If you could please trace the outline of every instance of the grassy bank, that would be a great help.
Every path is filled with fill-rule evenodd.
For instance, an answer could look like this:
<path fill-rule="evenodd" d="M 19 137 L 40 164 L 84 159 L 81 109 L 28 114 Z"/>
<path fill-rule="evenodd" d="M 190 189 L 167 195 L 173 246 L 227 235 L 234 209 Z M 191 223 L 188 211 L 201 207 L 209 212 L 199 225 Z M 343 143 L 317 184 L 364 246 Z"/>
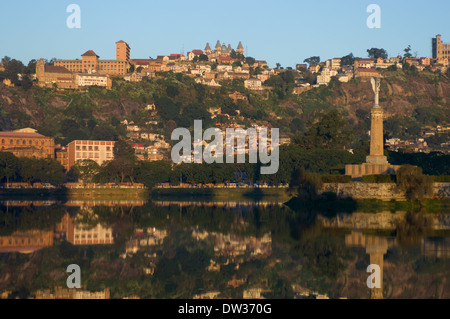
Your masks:
<path fill-rule="evenodd" d="M 206 188 L 156 188 L 151 191 L 152 198 L 166 197 L 179 198 L 200 198 L 204 197 L 207 198 L 235 200 L 246 198 L 247 199 L 271 199 L 285 201 L 289 200 L 291 197 L 287 189 L 283 188 Z"/>
<path fill-rule="evenodd" d="M 113 188 L 102 188 L 92 189 L 88 188 L 72 189 L 63 188 L 53 189 L 36 189 L 28 188 L 30 189 L 23 188 L 25 189 L 0 189 L 0 200 L 15 199 L 20 199 L 24 198 L 29 199 L 54 199 L 63 200 L 86 199 L 110 200 L 115 199 L 147 199 L 149 195 L 149 191 L 146 189 Z"/>

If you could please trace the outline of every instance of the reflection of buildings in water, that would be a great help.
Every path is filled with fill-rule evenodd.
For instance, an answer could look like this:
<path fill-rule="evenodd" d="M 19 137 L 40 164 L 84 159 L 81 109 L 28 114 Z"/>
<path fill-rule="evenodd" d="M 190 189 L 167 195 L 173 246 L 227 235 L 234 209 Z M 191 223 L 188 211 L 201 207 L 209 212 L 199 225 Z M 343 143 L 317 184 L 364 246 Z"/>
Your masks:
<path fill-rule="evenodd" d="M 387 212 L 371 213 L 356 212 L 349 214 L 339 214 L 335 217 L 331 219 L 322 216 L 318 216 L 318 220 L 324 227 L 335 228 L 360 229 L 388 229 L 395 230 L 397 222 L 404 220 L 406 212 L 396 212 L 395 214 L 385 211 Z"/>
<path fill-rule="evenodd" d="M 349 214 L 339 214 L 335 217 L 331 219 L 318 215 L 318 221 L 322 226 L 330 228 L 363 229 L 375 229 L 396 230 L 398 223 L 406 221 L 407 212 L 403 211 L 398 211 L 394 213 L 387 211 L 374 213 L 356 212 Z M 426 214 L 427 222 L 430 223 L 430 228 L 434 230 L 450 230 L 450 214 Z"/>
<path fill-rule="evenodd" d="M 86 225 L 80 224 L 74 224 L 74 220 L 67 212 L 63 217 L 61 221 L 56 227 L 59 235 L 65 234 L 66 240 L 70 242 L 75 245 L 84 245 L 107 244 L 113 244 L 114 240 L 112 230 L 112 228 L 108 227 L 104 227 L 99 223 L 94 227 L 86 227 Z"/>
<path fill-rule="evenodd" d="M 215 237 L 214 250 L 216 258 L 220 256 L 228 258 L 226 263 L 227 265 L 230 261 L 234 262 L 238 256 L 242 256 L 249 252 L 251 257 L 261 257 L 270 255 L 272 251 L 272 241 L 271 234 L 267 233 L 263 236 L 259 238 L 252 236 L 245 237 L 232 234 L 223 234 L 214 232 L 210 233 L 204 231 L 200 231 L 198 228 L 193 230 L 192 237 L 198 240 L 204 240 L 210 236 Z M 217 264 L 215 261 L 211 260 L 211 264 L 208 268 L 209 270 L 220 271 L 220 264 Z"/>
<path fill-rule="evenodd" d="M 193 299 L 214 299 L 218 296 L 219 296 L 221 292 L 219 291 L 212 291 L 201 294 L 195 295 L 194 295 Z"/>
<path fill-rule="evenodd" d="M 39 207 L 44 207 L 53 205 L 58 203 L 57 201 L 51 200 L 30 201 L 16 200 L 7 200 L 3 201 L 0 201 L 1 204 L 7 207 L 28 207 L 32 206 Z"/>
<path fill-rule="evenodd" d="M 92 207 L 103 206 L 114 207 L 118 206 L 133 207 L 144 206 L 148 202 L 144 200 L 132 199 L 108 200 L 102 200 L 94 199 L 96 200 L 82 199 L 74 199 L 63 202 L 61 201 L 51 200 L 8 200 L 0 201 L 1 204 L 7 207 L 25 207 L 34 206 L 38 207 L 43 206 L 50 206 L 56 204 L 62 204 L 63 206 L 74 207 Z"/>
<path fill-rule="evenodd" d="M 268 289 L 256 287 L 254 288 L 247 289 L 243 291 L 243 299 L 265 299 L 262 295 L 263 293 L 271 291 Z"/>
<path fill-rule="evenodd" d="M 73 207 L 89 207 L 106 206 L 110 207 L 123 206 L 130 207 L 139 206 L 143 206 L 147 202 L 143 200 L 131 199 L 121 200 L 123 199 L 117 200 L 100 200 L 96 199 L 94 200 L 78 199 L 76 200 L 69 200 L 63 204 L 66 206 Z"/>
<path fill-rule="evenodd" d="M 371 299 L 379 299 L 383 298 L 383 276 L 384 256 L 387 252 L 389 248 L 393 247 L 395 244 L 395 238 L 391 237 L 369 236 L 364 235 L 361 231 L 352 231 L 351 234 L 347 234 L 345 237 L 345 245 L 353 247 L 361 247 L 366 248 L 366 253 L 370 255 L 370 264 L 377 264 L 380 268 L 381 288 L 371 288 Z"/>
<path fill-rule="evenodd" d="M 209 201 L 204 200 L 200 201 L 152 201 L 157 206 L 168 207 L 172 206 L 187 207 L 218 207 L 230 209 L 252 207 L 260 207 L 267 208 L 276 207 L 280 207 L 284 206 L 284 202 L 274 201 L 256 201 L 252 200 L 246 201 Z"/>
<path fill-rule="evenodd" d="M 127 256 L 131 256 L 137 252 L 142 248 L 147 248 L 162 245 L 164 240 L 167 236 L 167 230 L 163 229 L 161 230 L 154 227 L 150 227 L 146 229 L 138 229 L 131 240 L 126 243 L 126 248 L 125 253 L 120 256 L 125 259 Z"/>
<path fill-rule="evenodd" d="M 108 288 L 102 291 L 95 292 L 85 291 L 87 290 L 65 288 L 59 287 L 55 287 L 53 293 L 49 290 L 39 290 L 35 292 L 35 299 L 110 299 L 110 292 Z"/>
<path fill-rule="evenodd" d="M 423 239 L 421 247 L 422 254 L 428 257 L 441 258 L 450 258 L 450 238 L 448 237 L 443 238 L 439 237 L 427 237 Z"/>
<path fill-rule="evenodd" d="M 18 252 L 25 253 L 30 253 L 41 249 L 45 247 L 49 247 L 53 245 L 53 231 L 33 230 L 29 230 L 27 231 L 15 231 L 12 235 L 6 236 L 0 236 L 0 253 Z"/>

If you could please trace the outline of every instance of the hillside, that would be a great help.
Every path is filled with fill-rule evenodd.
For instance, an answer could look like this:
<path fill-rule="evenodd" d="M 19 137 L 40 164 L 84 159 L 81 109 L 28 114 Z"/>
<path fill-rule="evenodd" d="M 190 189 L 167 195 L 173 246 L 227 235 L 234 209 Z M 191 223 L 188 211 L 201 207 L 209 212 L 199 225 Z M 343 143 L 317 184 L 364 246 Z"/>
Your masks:
<path fill-rule="evenodd" d="M 265 124 L 280 128 L 281 133 L 294 134 L 304 129 L 317 111 L 339 108 L 359 135 L 365 133 L 369 127 L 368 115 L 373 103 L 373 94 L 370 82 L 358 80 L 343 83 L 333 80 L 330 85 L 313 89 L 300 95 L 292 94 L 295 79 L 302 75 L 295 71 L 287 71 L 268 80 L 266 84 L 276 83 L 267 95 L 255 93 L 244 88 L 243 81 L 223 82 L 221 87 L 216 89 L 198 84 L 191 78 L 178 74 L 168 73 L 162 74 L 156 79 L 146 79 L 137 83 L 126 82 L 115 78 L 112 90 L 93 88 L 86 92 L 62 91 L 34 86 L 27 90 L 17 87 L 10 87 L 0 84 L 0 127 L 4 130 L 33 127 L 43 134 L 55 137 L 62 145 L 76 138 L 92 138 L 93 130 L 99 124 L 115 130 L 117 134 L 125 134 L 120 129 L 119 121 L 127 119 L 144 126 L 151 120 L 158 121 L 158 125 L 147 128 L 168 135 L 166 121 L 173 120 L 172 126 L 191 126 L 194 118 L 202 118 L 208 126 L 214 123 Z M 450 81 L 445 76 L 425 71 L 420 73 L 406 73 L 402 71 L 384 71 L 380 95 L 380 104 L 385 108 L 387 119 L 386 131 L 392 135 L 401 133 L 394 131 L 400 126 L 405 126 L 403 133 L 413 126 L 420 128 L 425 125 L 450 124 Z M 220 106 L 222 114 L 211 120 L 208 110 Z M 247 100 L 233 100 L 228 95 L 236 91 L 245 95 Z M 145 110 L 146 105 L 155 103 L 157 113 Z M 389 118 L 397 120 L 389 124 Z"/>

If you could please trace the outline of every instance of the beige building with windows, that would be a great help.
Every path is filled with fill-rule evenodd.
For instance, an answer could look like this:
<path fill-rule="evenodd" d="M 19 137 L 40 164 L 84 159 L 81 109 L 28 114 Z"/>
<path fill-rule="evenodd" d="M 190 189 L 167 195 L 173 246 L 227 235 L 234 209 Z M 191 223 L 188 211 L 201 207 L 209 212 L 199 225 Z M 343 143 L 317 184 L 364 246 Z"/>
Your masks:
<path fill-rule="evenodd" d="M 93 86 L 104 87 L 108 89 L 111 89 L 112 85 L 112 80 L 108 77 L 110 76 L 90 72 L 92 73 L 81 73 L 76 75 L 76 83 L 79 88 Z"/>
<path fill-rule="evenodd" d="M 89 159 L 94 161 L 101 166 L 105 161 L 109 161 L 114 159 L 113 149 L 115 144 L 115 141 L 102 141 L 80 140 L 75 140 L 68 144 L 67 148 L 68 150 L 68 164 L 69 170 L 78 160 L 85 160 Z"/>
<path fill-rule="evenodd" d="M 442 42 L 442 37 L 439 33 L 435 38 L 432 39 L 432 55 L 433 59 L 437 59 L 439 63 L 443 63 L 443 60 L 447 60 L 447 64 L 450 57 L 450 44 L 446 44 Z"/>
<path fill-rule="evenodd" d="M 73 73 L 86 73 L 90 71 L 101 74 L 122 76 L 126 74 L 129 66 L 130 49 L 127 43 L 123 41 L 118 41 L 116 44 L 116 60 L 100 60 L 98 55 L 93 50 L 89 50 L 81 55 L 82 59 L 68 60 L 59 60 L 55 61 L 54 66 L 59 67 L 63 67 Z"/>
<path fill-rule="evenodd" d="M 0 151 L 13 153 L 16 157 L 41 158 L 55 158 L 55 146 L 53 138 L 40 135 L 36 130 L 29 128 L 12 131 L 0 131 Z"/>

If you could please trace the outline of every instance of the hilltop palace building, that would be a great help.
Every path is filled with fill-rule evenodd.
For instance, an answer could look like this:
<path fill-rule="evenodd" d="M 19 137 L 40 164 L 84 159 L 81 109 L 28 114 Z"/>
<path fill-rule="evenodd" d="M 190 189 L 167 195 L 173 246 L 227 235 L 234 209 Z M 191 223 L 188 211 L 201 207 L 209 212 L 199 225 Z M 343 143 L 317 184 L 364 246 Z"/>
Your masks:
<path fill-rule="evenodd" d="M 436 38 L 432 38 L 432 59 L 436 59 L 440 62 L 446 59 L 446 60 L 450 59 L 450 44 L 447 44 L 443 43 L 441 35 L 437 35 Z"/>

